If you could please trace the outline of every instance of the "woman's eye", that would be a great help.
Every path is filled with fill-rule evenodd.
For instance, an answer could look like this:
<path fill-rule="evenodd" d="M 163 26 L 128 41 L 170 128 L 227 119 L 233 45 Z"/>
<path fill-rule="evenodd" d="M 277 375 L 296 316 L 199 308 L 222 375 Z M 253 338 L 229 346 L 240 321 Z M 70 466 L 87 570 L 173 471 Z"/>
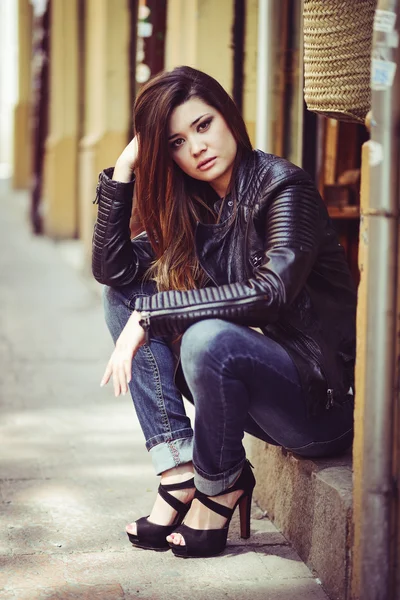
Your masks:
<path fill-rule="evenodd" d="M 171 142 L 171 145 L 172 149 L 175 149 L 179 147 L 183 144 L 184 140 L 181 138 L 179 138 Z"/>
<path fill-rule="evenodd" d="M 198 129 L 199 132 L 207 130 L 210 124 L 211 124 L 212 118 L 208 119 L 199 124 Z"/>

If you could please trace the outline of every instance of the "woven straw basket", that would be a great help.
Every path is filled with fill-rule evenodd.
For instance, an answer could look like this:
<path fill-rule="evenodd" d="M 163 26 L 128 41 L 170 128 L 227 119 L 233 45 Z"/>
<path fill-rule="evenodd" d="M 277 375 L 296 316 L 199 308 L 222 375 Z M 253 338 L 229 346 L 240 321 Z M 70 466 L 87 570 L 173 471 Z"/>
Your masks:
<path fill-rule="evenodd" d="M 370 69 L 374 12 L 378 0 L 304 0 L 304 46 L 305 100 L 309 110 L 343 121 L 364 123 L 365 117 L 370 108 L 371 99 L 370 82 Z"/>

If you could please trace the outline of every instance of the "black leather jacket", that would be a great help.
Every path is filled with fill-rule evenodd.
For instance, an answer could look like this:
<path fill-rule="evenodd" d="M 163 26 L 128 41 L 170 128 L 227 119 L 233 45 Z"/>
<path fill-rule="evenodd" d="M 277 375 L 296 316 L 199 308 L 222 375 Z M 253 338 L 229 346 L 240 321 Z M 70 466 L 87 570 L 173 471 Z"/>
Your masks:
<path fill-rule="evenodd" d="M 186 291 L 169 291 L 137 299 L 135 310 L 149 312 L 152 335 L 168 335 L 182 333 L 194 322 L 209 318 L 220 318 L 245 325 L 259 327 L 288 351 L 297 366 L 310 415 L 347 400 L 347 392 L 354 382 L 356 291 L 341 247 L 325 206 L 309 176 L 301 169 L 281 158 L 254 150 L 240 167 L 236 183 L 237 199 L 235 219 L 230 219 L 231 203 L 227 202 L 221 223 L 214 225 L 197 224 L 195 239 L 197 255 L 212 284 L 202 289 Z M 123 286 L 144 275 L 154 255 L 145 233 L 130 241 L 129 224 L 134 182 L 127 184 L 111 181 L 112 169 L 100 174 L 97 196 L 99 211 L 93 239 L 93 273 L 98 282 L 111 286 Z"/>

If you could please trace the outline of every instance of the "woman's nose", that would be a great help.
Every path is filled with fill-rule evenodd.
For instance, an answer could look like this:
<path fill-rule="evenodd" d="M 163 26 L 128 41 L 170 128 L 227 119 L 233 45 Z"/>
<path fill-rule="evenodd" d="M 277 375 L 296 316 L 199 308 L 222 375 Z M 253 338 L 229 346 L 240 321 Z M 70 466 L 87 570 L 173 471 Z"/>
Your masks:
<path fill-rule="evenodd" d="M 198 139 L 193 139 L 190 146 L 191 152 L 194 157 L 196 157 L 202 153 L 207 147 L 205 141 L 201 139 L 196 138 Z"/>

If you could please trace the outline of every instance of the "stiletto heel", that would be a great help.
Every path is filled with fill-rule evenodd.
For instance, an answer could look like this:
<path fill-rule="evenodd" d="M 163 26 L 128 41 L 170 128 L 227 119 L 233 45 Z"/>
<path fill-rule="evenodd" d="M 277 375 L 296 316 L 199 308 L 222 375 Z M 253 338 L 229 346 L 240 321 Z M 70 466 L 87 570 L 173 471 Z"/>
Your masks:
<path fill-rule="evenodd" d="M 136 521 L 137 531 L 137 535 L 127 532 L 128 537 L 132 545 L 143 549 L 147 549 L 159 551 L 169 549 L 168 543 L 166 537 L 176 530 L 176 527 L 181 524 L 190 507 L 191 501 L 186 504 L 173 496 L 168 492 L 185 489 L 194 488 L 194 478 L 175 484 L 159 484 L 158 493 L 177 513 L 174 524 L 165 526 L 148 521 L 148 517 L 143 517 Z"/>
<path fill-rule="evenodd" d="M 251 502 L 253 490 L 256 482 L 251 468 L 252 464 L 247 460 L 239 477 L 233 486 L 221 492 L 217 497 L 236 490 L 242 490 L 243 492 L 232 509 L 217 503 L 204 494 L 196 490 L 194 498 L 197 499 L 204 505 L 211 510 L 227 519 L 225 525 L 220 529 L 200 530 L 194 529 L 184 524 L 173 530 L 174 533 L 179 533 L 184 537 L 185 543 L 183 546 L 172 543 L 169 544 L 175 556 L 186 558 L 195 557 L 209 557 L 222 553 L 226 546 L 227 539 L 230 522 L 236 508 L 239 504 L 240 516 L 240 527 L 241 537 L 246 539 L 250 537 L 250 524 Z"/>
<path fill-rule="evenodd" d="M 241 538 L 248 539 L 250 536 L 250 528 L 251 508 L 252 494 L 241 497 L 239 502 L 240 524 L 240 534 Z"/>

